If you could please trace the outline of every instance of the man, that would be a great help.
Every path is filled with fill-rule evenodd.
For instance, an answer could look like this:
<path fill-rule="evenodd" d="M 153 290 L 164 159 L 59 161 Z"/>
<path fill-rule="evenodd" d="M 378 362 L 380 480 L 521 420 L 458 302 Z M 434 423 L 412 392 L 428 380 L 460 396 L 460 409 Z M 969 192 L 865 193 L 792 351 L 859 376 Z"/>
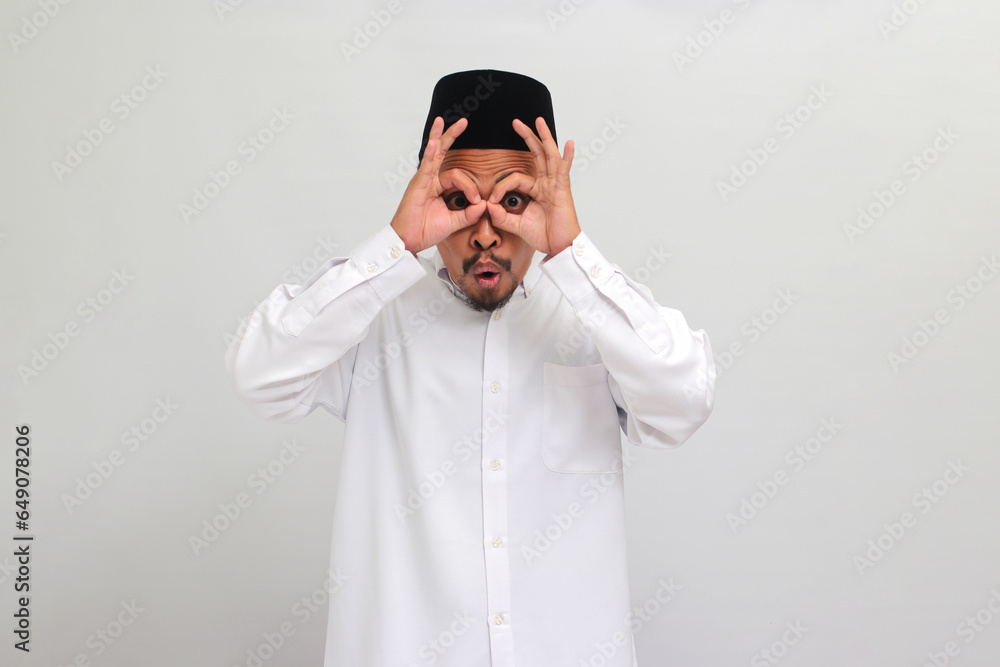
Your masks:
<path fill-rule="evenodd" d="M 680 312 L 658 306 L 648 292 L 607 261 L 579 227 L 570 189 L 571 141 L 559 155 L 549 91 L 540 83 L 523 75 L 489 70 L 454 73 L 439 80 L 432 98 L 419 165 L 391 222 L 345 257 L 330 260 L 301 287 L 280 285 L 259 310 L 260 324 L 233 344 L 226 359 L 237 394 L 262 417 L 293 423 L 321 405 L 346 422 L 345 439 L 336 501 L 331 561 L 345 581 L 331 597 L 325 664 L 329 667 L 402 667 L 431 664 L 482 667 L 634 664 L 625 540 L 621 430 L 632 444 L 661 448 L 678 446 L 702 424 L 712 409 L 714 368 L 708 339 L 702 331 L 691 332 Z"/>

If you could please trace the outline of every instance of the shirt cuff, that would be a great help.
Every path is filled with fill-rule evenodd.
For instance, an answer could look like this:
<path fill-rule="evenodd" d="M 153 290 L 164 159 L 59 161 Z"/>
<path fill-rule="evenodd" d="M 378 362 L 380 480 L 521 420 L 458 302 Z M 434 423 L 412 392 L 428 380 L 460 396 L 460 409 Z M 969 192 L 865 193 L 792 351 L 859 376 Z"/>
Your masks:
<path fill-rule="evenodd" d="M 428 274 L 415 256 L 406 250 L 403 242 L 391 225 L 386 225 L 383 229 L 356 247 L 350 254 L 350 259 L 361 275 L 369 284 L 384 304 L 391 301 L 421 278 Z"/>
<path fill-rule="evenodd" d="M 541 269 L 558 288 L 571 305 L 575 305 L 596 290 L 606 288 L 615 275 L 614 268 L 597 249 L 582 230 L 570 246 L 553 256 L 540 262 Z"/>

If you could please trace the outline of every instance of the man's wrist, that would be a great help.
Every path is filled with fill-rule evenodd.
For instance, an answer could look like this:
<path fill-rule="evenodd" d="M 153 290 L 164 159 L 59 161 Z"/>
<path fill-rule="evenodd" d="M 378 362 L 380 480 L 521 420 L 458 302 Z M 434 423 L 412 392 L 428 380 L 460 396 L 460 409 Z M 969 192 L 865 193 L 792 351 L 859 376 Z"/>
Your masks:
<path fill-rule="evenodd" d="M 417 247 L 406 239 L 403 235 L 395 220 L 393 220 L 389 225 L 392 229 L 406 250 L 415 256 L 421 249 Z"/>
<path fill-rule="evenodd" d="M 573 244 L 583 231 L 578 226 L 575 232 L 568 241 L 560 249 L 550 249 L 550 252 L 545 257 L 543 261 L 546 261 L 558 255 L 567 249 L 572 248 Z"/>

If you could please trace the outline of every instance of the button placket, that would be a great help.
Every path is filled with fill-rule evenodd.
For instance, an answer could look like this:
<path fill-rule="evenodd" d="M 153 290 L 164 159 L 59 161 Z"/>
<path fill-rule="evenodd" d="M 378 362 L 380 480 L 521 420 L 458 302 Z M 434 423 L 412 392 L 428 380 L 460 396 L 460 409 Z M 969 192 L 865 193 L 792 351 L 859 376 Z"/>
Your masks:
<path fill-rule="evenodd" d="M 507 317 L 496 317 L 496 312 L 488 319 L 484 355 L 484 367 L 482 428 L 483 432 L 482 463 L 483 535 L 488 536 L 484 542 L 486 573 L 487 608 L 491 618 L 490 643 L 492 665 L 512 667 L 513 645 L 512 627 L 509 621 L 510 605 L 510 575 L 508 550 L 503 548 L 503 536 L 508 534 L 507 515 L 508 475 L 507 456 L 507 424 L 502 422 L 498 423 L 492 415 L 508 413 L 507 397 L 508 369 L 508 344 Z"/>

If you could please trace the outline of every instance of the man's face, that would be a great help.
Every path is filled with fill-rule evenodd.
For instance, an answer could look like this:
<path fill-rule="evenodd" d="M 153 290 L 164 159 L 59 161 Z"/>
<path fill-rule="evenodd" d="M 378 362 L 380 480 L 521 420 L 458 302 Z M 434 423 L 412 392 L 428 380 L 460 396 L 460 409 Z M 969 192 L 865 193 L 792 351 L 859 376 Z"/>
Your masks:
<path fill-rule="evenodd" d="M 503 306 L 509 299 L 529 268 L 535 250 L 517 235 L 493 227 L 487 209 L 478 221 L 453 233 L 436 246 L 453 281 L 460 287 L 476 310 L 491 311 Z M 515 171 L 535 177 L 535 164 L 530 152 L 504 149 L 457 149 L 448 151 L 441 164 L 440 173 L 455 168 L 467 175 L 478 188 L 481 198 L 488 199 L 498 181 Z M 521 213 L 529 202 L 526 194 L 511 190 L 505 194 L 500 203 L 510 212 Z M 441 193 L 449 208 L 463 208 L 468 204 L 462 191 L 451 190 Z"/>

